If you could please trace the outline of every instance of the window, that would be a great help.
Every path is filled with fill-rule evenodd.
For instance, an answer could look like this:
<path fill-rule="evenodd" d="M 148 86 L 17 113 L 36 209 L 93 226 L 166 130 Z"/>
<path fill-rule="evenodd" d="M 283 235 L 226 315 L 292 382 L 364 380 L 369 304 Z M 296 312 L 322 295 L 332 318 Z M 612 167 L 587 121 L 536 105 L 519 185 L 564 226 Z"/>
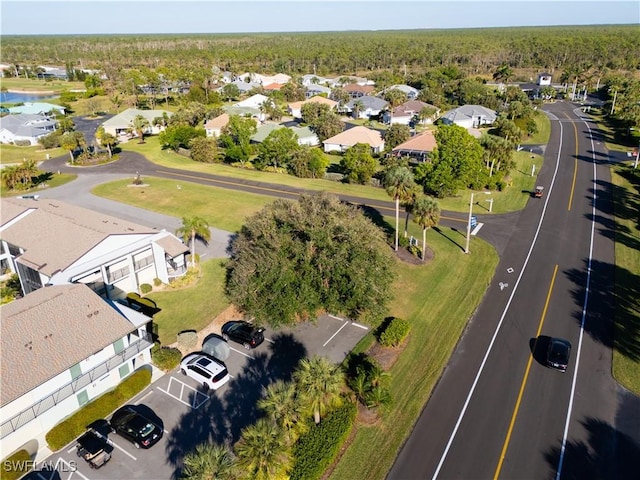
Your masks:
<path fill-rule="evenodd" d="M 113 345 L 115 353 L 116 354 L 117 354 L 121 353 L 124 349 L 124 339 L 120 338 L 122 339 L 118 339 L 115 343 L 114 341 Z"/>
<path fill-rule="evenodd" d="M 129 375 L 130 372 L 129 363 L 122 365 L 118 370 L 120 377 L 120 379 L 122 379 Z"/>
<path fill-rule="evenodd" d="M 82 406 L 88 403 L 89 399 L 88 392 L 85 390 L 84 390 L 76 395 L 78 400 L 79 406 Z"/>
<path fill-rule="evenodd" d="M 71 373 L 72 380 L 74 380 L 82 375 L 82 370 L 80 364 L 76 364 L 69 369 L 70 375 Z"/>

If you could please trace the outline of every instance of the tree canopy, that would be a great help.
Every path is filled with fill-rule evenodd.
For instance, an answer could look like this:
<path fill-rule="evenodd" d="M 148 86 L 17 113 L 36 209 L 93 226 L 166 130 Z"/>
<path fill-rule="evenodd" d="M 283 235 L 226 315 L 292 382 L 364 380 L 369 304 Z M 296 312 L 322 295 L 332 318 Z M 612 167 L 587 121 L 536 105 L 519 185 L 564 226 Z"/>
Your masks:
<path fill-rule="evenodd" d="M 385 312 L 389 296 L 389 287 L 393 279 L 392 258 L 382 232 L 355 207 L 343 204 L 334 196 L 326 193 L 312 195 L 303 194 L 298 202 L 279 199 L 248 219 L 231 245 L 231 259 L 228 265 L 227 292 L 232 302 L 259 321 L 276 327 L 311 318 L 324 311 L 345 315 L 365 322 L 380 318 Z"/>

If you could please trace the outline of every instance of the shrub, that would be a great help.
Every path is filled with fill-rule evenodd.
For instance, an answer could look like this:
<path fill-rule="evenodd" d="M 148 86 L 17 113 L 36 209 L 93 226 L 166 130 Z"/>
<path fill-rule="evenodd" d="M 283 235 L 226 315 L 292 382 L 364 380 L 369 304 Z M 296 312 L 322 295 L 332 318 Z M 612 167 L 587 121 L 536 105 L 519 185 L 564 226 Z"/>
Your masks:
<path fill-rule="evenodd" d="M 187 348 L 195 348 L 197 344 L 197 334 L 195 330 L 187 330 L 177 334 L 177 340 L 179 344 Z"/>
<path fill-rule="evenodd" d="M 408 251 L 413 255 L 417 257 L 421 257 L 421 248 L 415 245 L 411 245 L 408 247 Z"/>
<path fill-rule="evenodd" d="M 89 424 L 106 417 L 149 385 L 151 380 L 151 370 L 143 369 L 135 372 L 123 381 L 114 389 L 102 395 L 86 405 L 72 415 L 55 426 L 46 435 L 46 440 L 50 448 L 54 451 L 59 450 L 83 433 Z"/>
<path fill-rule="evenodd" d="M 156 277 L 155 279 L 154 277 L 153 283 L 155 287 L 158 287 L 162 285 L 162 280 Z"/>
<path fill-rule="evenodd" d="M 170 347 L 163 347 L 157 342 L 151 350 L 152 361 L 157 367 L 166 372 L 172 370 L 177 367 L 182 357 L 180 350 Z"/>
<path fill-rule="evenodd" d="M 146 294 L 152 291 L 152 286 L 149 284 L 145 283 L 140 285 L 140 291 L 143 293 L 141 294 Z"/>
<path fill-rule="evenodd" d="M 325 416 L 320 424 L 311 426 L 309 430 L 299 438 L 293 449 L 293 466 L 290 480 L 311 480 L 321 478 L 326 469 L 335 459 L 352 428 L 357 412 L 356 405 L 351 402 L 346 402 Z"/>
<path fill-rule="evenodd" d="M 30 146 L 31 144 L 32 143 L 28 140 L 15 140 L 14 143 L 15 146 Z"/>
<path fill-rule="evenodd" d="M 399 345 L 405 338 L 409 332 L 410 328 L 409 322 L 400 318 L 393 318 L 387 325 L 386 327 L 379 336 L 379 341 L 381 345 L 388 347 L 394 347 Z"/>
<path fill-rule="evenodd" d="M 26 450 L 22 449 L 9 456 L 2 460 L 2 468 L 0 468 L 0 477 L 4 480 L 16 480 L 20 478 L 31 469 L 31 465 L 27 462 L 32 459 Z"/>

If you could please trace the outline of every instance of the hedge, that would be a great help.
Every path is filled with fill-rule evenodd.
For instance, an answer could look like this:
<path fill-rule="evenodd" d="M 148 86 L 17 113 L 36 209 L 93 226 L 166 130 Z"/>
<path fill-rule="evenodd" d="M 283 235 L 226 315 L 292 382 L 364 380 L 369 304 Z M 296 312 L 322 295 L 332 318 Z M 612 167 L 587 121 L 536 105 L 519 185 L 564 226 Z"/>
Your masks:
<path fill-rule="evenodd" d="M 2 468 L 0 468 L 0 479 L 5 480 L 16 480 L 20 478 L 30 470 L 32 465 L 29 462 L 32 458 L 26 450 L 22 449 L 9 456 L 2 460 Z"/>
<path fill-rule="evenodd" d="M 341 406 L 332 411 L 317 425 L 312 425 L 308 432 L 299 438 L 293 449 L 293 467 L 290 480 L 309 480 L 320 479 L 325 471 L 335 460 L 343 444 L 349 436 L 357 414 L 357 408 L 354 403 L 347 401 Z"/>
<path fill-rule="evenodd" d="M 100 419 L 104 419 L 110 414 L 140 392 L 150 384 L 151 378 L 151 370 L 143 369 L 135 372 L 123 381 L 114 389 L 100 396 L 51 429 L 46 435 L 46 440 L 51 450 L 56 451 L 62 448 L 79 436 L 86 430 L 86 426 Z"/>
<path fill-rule="evenodd" d="M 380 344 L 386 347 L 397 346 L 403 341 L 408 334 L 410 329 L 410 325 L 408 321 L 400 318 L 393 318 L 387 325 L 379 336 L 379 340 Z"/>
<path fill-rule="evenodd" d="M 157 367 L 166 372 L 175 369 L 182 359 L 182 352 L 176 348 L 168 347 L 161 347 L 157 342 L 151 350 L 152 361 Z"/>

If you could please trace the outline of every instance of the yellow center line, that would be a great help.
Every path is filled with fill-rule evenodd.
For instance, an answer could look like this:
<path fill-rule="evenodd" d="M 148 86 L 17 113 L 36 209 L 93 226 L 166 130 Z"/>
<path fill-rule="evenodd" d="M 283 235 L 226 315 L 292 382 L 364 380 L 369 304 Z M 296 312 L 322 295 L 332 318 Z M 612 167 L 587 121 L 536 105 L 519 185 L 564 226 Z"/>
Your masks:
<path fill-rule="evenodd" d="M 571 122 L 574 128 L 575 142 L 576 147 L 575 151 L 574 164 L 574 172 L 570 195 L 568 206 L 568 211 L 570 211 L 572 206 L 572 202 L 575 186 L 577 174 L 578 160 L 578 136 L 576 124 L 575 122 Z M 565 115 L 569 118 L 568 113 L 567 115 L 565 111 Z"/>
<path fill-rule="evenodd" d="M 538 327 L 535 340 L 533 345 L 532 352 L 529 357 L 525 372 L 514 409 L 499 460 L 493 479 L 497 480 L 499 477 L 510 439 L 515 423 L 519 408 L 530 370 L 533 358 L 533 354 L 536 350 L 538 339 L 540 335 L 546 314 L 554 284 L 558 268 L 557 263 L 554 268 L 553 274 L 544 307 Z"/>

